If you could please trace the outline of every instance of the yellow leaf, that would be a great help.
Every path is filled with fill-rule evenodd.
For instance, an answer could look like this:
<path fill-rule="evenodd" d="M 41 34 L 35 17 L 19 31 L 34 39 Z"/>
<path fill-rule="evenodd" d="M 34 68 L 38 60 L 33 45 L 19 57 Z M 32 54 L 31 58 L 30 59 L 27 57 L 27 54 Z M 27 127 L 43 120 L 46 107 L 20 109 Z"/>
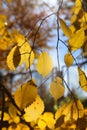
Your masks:
<path fill-rule="evenodd" d="M 80 0 L 76 0 L 76 4 L 75 2 L 77 8 L 78 7 L 80 7 L 78 6 L 82 7 L 82 2 Z"/>
<path fill-rule="evenodd" d="M 3 127 L 2 130 L 7 130 L 7 128 L 5 127 Z"/>
<path fill-rule="evenodd" d="M 10 118 L 9 123 L 13 123 L 12 122 L 16 123 L 16 124 L 20 122 L 20 118 L 21 117 L 17 116 L 17 109 L 11 104 L 10 104 L 8 109 L 8 113 L 9 113 L 11 120 Z"/>
<path fill-rule="evenodd" d="M 21 55 L 21 59 L 19 65 L 23 65 L 21 64 L 26 63 L 26 69 L 28 69 L 33 62 L 34 60 L 34 54 L 32 50 L 31 52 L 31 48 L 28 42 L 24 43 L 20 48 L 19 46 L 19 49 Z"/>
<path fill-rule="evenodd" d="M 30 130 L 29 126 L 26 125 L 22 123 L 18 124 L 20 126 L 20 130 Z M 19 130 L 18 128 L 17 130 Z"/>
<path fill-rule="evenodd" d="M 0 50 L 4 50 L 5 51 L 13 45 L 13 40 L 10 33 L 6 30 L 5 31 L 5 35 L 4 33 L 3 37 L 0 38 Z"/>
<path fill-rule="evenodd" d="M 68 37 L 70 37 L 72 33 L 70 29 L 63 20 L 63 19 L 60 18 L 59 20 L 60 24 L 60 26 L 64 34 Z"/>
<path fill-rule="evenodd" d="M 37 96 L 37 94 L 38 94 L 36 85 L 31 81 L 28 82 L 24 84 L 15 92 L 14 97 L 16 104 L 21 108 L 19 109 L 24 109 L 25 107 L 29 105 L 34 101 Z"/>
<path fill-rule="evenodd" d="M 41 129 L 41 127 L 44 128 L 47 126 L 48 128 L 53 129 L 55 128 L 55 122 L 56 124 L 54 117 L 54 115 L 50 112 L 45 112 L 44 114 L 40 116 L 40 118 L 38 122 L 38 125 Z M 41 125 L 44 124 L 44 127 Z M 43 124 L 40 124 L 41 123 Z"/>
<path fill-rule="evenodd" d="M 19 116 L 15 116 L 13 119 L 13 122 L 17 124 L 20 122 L 20 117 Z"/>
<path fill-rule="evenodd" d="M 73 34 L 76 30 L 75 26 L 73 25 L 72 24 L 69 28 L 70 28 L 72 32 Z"/>
<path fill-rule="evenodd" d="M 84 72 L 79 68 L 78 67 L 79 80 L 80 85 L 83 90 L 87 92 L 87 78 Z"/>
<path fill-rule="evenodd" d="M 0 13 L 0 35 L 3 35 L 5 31 L 5 22 L 6 18 L 5 15 L 1 15 Z"/>
<path fill-rule="evenodd" d="M 72 35 L 69 40 L 69 45 L 71 49 L 72 50 L 76 50 L 80 48 L 81 48 L 84 43 L 85 37 L 84 29 L 82 28 L 78 30 L 73 34 Z"/>
<path fill-rule="evenodd" d="M 8 54 L 7 58 L 7 62 L 8 66 L 11 70 L 15 70 L 17 66 L 18 67 L 19 65 L 23 65 L 21 64 L 26 63 L 26 68 L 28 69 L 33 62 L 34 60 L 34 54 L 32 50 L 31 52 L 31 48 L 29 44 L 30 43 L 25 42 L 27 43 L 24 43 L 21 47 L 17 46 L 13 47 L 9 54 Z"/>
<path fill-rule="evenodd" d="M 24 109 L 25 112 L 24 117 L 25 121 L 29 122 L 34 121 L 36 121 L 40 116 L 43 112 L 44 110 L 44 104 L 42 100 L 39 96 L 40 95 L 38 95 L 33 103 L 28 107 Z"/>
<path fill-rule="evenodd" d="M 46 126 L 46 123 L 43 121 L 45 120 L 39 119 L 38 123 L 38 127 L 42 130 L 45 130 Z"/>
<path fill-rule="evenodd" d="M 3 121 L 8 121 L 10 118 L 9 114 L 5 112 L 4 111 Z M 0 111 L 0 119 L 1 121 L 1 117 L 2 111 Z"/>
<path fill-rule="evenodd" d="M 6 0 L 7 3 L 8 1 L 8 3 L 12 1 L 10 0 Z"/>
<path fill-rule="evenodd" d="M 48 75 L 51 71 L 53 67 L 53 64 L 52 59 L 48 53 L 46 52 L 42 52 L 38 59 L 36 66 L 37 71 L 41 74 L 42 74 L 43 77 Z"/>
<path fill-rule="evenodd" d="M 17 124 L 13 125 L 15 124 L 13 124 L 8 127 L 8 130 L 30 130 L 29 126 L 26 125 L 22 123 L 18 123 L 20 124 L 15 125 Z"/>
<path fill-rule="evenodd" d="M 10 103 L 8 110 L 8 112 L 11 118 L 15 118 L 13 117 L 17 116 L 17 109 L 14 107 L 16 106 L 14 106 L 11 104 Z"/>
<path fill-rule="evenodd" d="M 64 110 L 67 106 L 67 104 L 65 104 L 57 110 L 55 114 L 55 119 L 57 120 L 61 117 Z"/>
<path fill-rule="evenodd" d="M 22 46 L 26 41 L 25 36 L 21 34 L 16 30 L 15 29 L 12 33 L 14 40 L 17 44 L 18 46 Z"/>
<path fill-rule="evenodd" d="M 52 82 L 50 87 L 50 91 L 55 100 L 56 100 L 62 97 L 64 94 L 65 89 L 63 85 L 62 80 L 60 77 L 56 77 L 58 78 L 55 78 L 53 82 Z"/>
<path fill-rule="evenodd" d="M 6 18 L 6 16 L 1 14 L 0 15 L 0 21 L 1 21 L 5 22 Z M 1 26 L 1 25 L 0 24 L 0 26 Z"/>
<path fill-rule="evenodd" d="M 69 102 L 69 103 L 64 105 L 59 109 L 57 111 L 55 115 L 56 120 L 57 120 L 61 117 L 60 116 L 64 115 L 64 120 L 65 122 L 71 120 L 77 120 L 78 118 L 82 118 L 84 114 L 84 108 L 80 100 L 76 100 Z"/>
<path fill-rule="evenodd" d="M 76 120 L 79 118 L 82 118 L 84 114 L 84 109 L 82 104 L 80 100 L 75 100 L 67 104 L 67 106 L 62 113 L 64 115 L 65 115 L 64 121 L 73 120 L 73 119 Z"/>
<path fill-rule="evenodd" d="M 74 60 L 73 56 L 68 52 L 64 57 L 64 61 L 67 67 L 69 67 L 73 64 Z"/>
<path fill-rule="evenodd" d="M 75 26 L 73 24 L 76 20 L 77 19 L 77 15 L 75 13 L 71 18 L 70 23 L 71 21 L 71 25 L 70 30 L 71 28 L 72 30 L 71 26 L 72 27 Z M 73 30 L 72 32 L 74 32 Z M 75 28 L 76 27 L 74 27 L 74 28 Z"/>

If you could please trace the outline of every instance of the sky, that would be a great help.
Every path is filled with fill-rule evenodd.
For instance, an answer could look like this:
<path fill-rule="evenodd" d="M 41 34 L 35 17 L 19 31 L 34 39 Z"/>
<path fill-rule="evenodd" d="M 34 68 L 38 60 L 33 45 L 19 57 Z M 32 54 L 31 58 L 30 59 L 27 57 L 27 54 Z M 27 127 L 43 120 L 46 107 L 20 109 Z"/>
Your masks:
<path fill-rule="evenodd" d="M 47 3 L 51 6 L 55 6 L 57 4 L 57 0 L 42 0 Z"/>

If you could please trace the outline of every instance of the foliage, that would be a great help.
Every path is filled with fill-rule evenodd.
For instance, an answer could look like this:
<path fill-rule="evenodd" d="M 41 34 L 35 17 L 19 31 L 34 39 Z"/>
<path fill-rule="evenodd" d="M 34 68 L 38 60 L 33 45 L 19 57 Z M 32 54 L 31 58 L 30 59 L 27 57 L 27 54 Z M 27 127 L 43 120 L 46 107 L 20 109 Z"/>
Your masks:
<path fill-rule="evenodd" d="M 65 21 L 60 17 L 59 12 L 62 10 L 63 2 L 57 11 L 58 12 L 48 15 L 44 18 L 41 17 L 42 14 L 45 15 L 44 13 L 39 14 L 31 13 L 31 9 L 35 9 L 35 3 L 26 1 L 18 0 L 14 1 L 12 0 L 8 0 L 0 3 L 4 13 L 0 15 L 0 52 L 1 50 L 0 60 L 5 59 L 1 63 L 0 68 L 6 70 L 4 71 L 8 72 L 12 71 L 14 75 L 16 71 L 25 72 L 25 76 L 28 72 L 29 77 L 24 83 L 21 79 L 21 85 L 17 86 L 15 90 L 10 93 L 7 86 L 6 82 L 0 81 L 0 129 L 5 130 L 22 130 L 20 129 L 29 130 L 83 130 L 87 130 L 87 108 L 85 108 L 80 100 L 75 95 L 71 89 L 68 85 L 63 76 L 59 75 L 56 75 L 50 84 L 50 93 L 54 99 L 55 104 L 64 96 L 65 88 L 66 86 L 69 91 L 70 95 L 66 103 L 61 104 L 57 104 L 57 108 L 55 114 L 49 111 L 45 111 L 45 104 L 39 93 L 39 88 L 42 87 L 37 85 L 36 79 L 33 79 L 32 74 L 33 76 L 33 70 L 37 71 L 40 76 L 41 74 L 45 81 L 51 76 L 51 72 L 53 68 L 53 62 L 50 54 L 45 50 L 49 48 L 47 44 L 48 39 L 52 37 L 51 32 L 52 28 L 48 26 L 50 24 L 45 20 L 53 15 L 57 18 L 57 30 L 58 36 L 56 48 L 58 61 L 59 61 L 59 53 L 58 55 L 59 40 L 68 50 L 64 57 L 64 62 L 68 68 L 71 66 L 76 65 L 78 70 L 79 84 L 82 90 L 87 92 L 87 78 L 85 73 L 80 66 L 73 54 L 75 52 L 79 49 L 82 49 L 82 56 L 86 56 L 86 50 L 83 49 L 86 47 L 87 38 L 86 34 L 87 28 L 86 21 L 87 12 L 84 8 L 84 4 L 80 0 L 76 0 L 74 5 L 71 9 L 71 17 L 70 24 L 71 25 L 67 26 Z M 66 44 L 59 36 L 59 25 L 62 30 L 64 34 L 68 39 Z M 29 20 L 26 11 L 27 11 L 29 6 L 30 15 Z M 40 24 L 36 22 L 38 17 L 38 19 L 42 18 Z M 9 8 L 11 10 L 10 15 L 8 12 Z M 3 4 L 7 4 L 4 9 Z M 45 21 L 46 25 L 42 26 Z M 12 22 L 11 20 L 11 16 L 13 16 Z M 24 10 L 23 14 L 21 13 L 24 8 Z M 28 21 L 31 23 L 28 25 Z M 59 62 L 58 64 L 58 70 L 59 68 Z M 6 11 L 6 6 L 8 8 Z M 25 17 L 22 16 L 25 14 Z M 22 20 L 21 22 L 21 18 L 23 18 Z M 26 10 L 25 8 L 26 4 Z M 18 21 L 18 23 L 15 22 Z"/>

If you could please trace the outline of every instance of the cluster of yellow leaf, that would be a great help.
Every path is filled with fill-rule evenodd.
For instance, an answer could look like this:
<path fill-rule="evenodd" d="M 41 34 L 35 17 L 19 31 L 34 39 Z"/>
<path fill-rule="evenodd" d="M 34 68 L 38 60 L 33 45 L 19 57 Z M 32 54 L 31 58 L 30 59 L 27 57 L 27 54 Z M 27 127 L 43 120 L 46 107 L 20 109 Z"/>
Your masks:
<path fill-rule="evenodd" d="M 55 114 L 54 114 L 50 112 L 44 112 L 44 103 L 38 94 L 37 85 L 36 87 L 35 83 L 31 80 L 22 85 L 20 88 L 18 88 L 14 94 L 14 98 L 15 102 L 20 109 L 20 110 L 24 110 L 25 113 L 21 116 L 19 111 L 11 104 L 10 104 L 8 109 L 8 113 L 4 112 L 4 116 L 3 120 L 6 121 L 8 121 L 9 125 L 8 130 L 15 130 L 13 129 L 19 130 L 23 129 L 30 130 L 29 126 L 27 126 L 24 122 L 22 125 L 21 118 L 30 125 L 33 129 L 34 130 L 48 130 L 46 129 L 53 130 L 76 130 L 82 128 L 83 130 L 83 128 L 87 129 L 87 120 L 86 118 L 87 114 L 87 110 L 85 109 L 84 108 L 80 100 L 75 99 L 65 104 L 57 110 Z M 50 90 L 55 100 L 59 99 L 64 93 L 64 87 L 62 81 L 63 80 L 59 77 L 58 77 L 51 83 Z M 87 85 L 82 83 L 84 82 L 85 83 L 86 82 L 86 78 L 84 73 L 79 67 L 78 70 L 80 79 L 80 83 L 83 87 L 83 88 Z M 82 126 L 81 127 L 81 122 L 82 122 L 85 121 Z M 4 130 L 5 128 L 1 129 Z M 0 114 L 1 116 L 1 111 Z"/>
<path fill-rule="evenodd" d="M 5 15 L 0 14 L 0 62 L 1 60 L 0 64 L 0 68 L 8 69 L 7 68 L 6 59 L 7 54 L 9 49 L 11 49 L 12 45 L 13 47 L 14 41 L 13 37 L 10 31 L 8 30 L 7 25 L 6 19 Z"/>
<path fill-rule="evenodd" d="M 85 12 L 82 8 L 82 4 L 81 0 L 76 0 L 75 3 L 76 4 L 72 7 L 71 11 L 73 14 L 71 18 L 70 25 L 71 26 L 67 26 L 63 19 L 60 18 L 59 20 L 60 24 L 60 26 L 63 32 L 68 38 L 68 43 L 69 49 L 71 52 L 74 51 L 75 51 L 80 48 L 83 48 L 83 52 L 85 56 L 85 52 L 87 55 L 86 50 L 87 52 L 87 45 L 86 47 L 87 39 L 87 32 L 86 34 L 87 28 L 87 21 L 86 23 L 87 19 L 87 12 Z M 65 63 L 67 66 L 68 67 L 72 65 L 74 60 L 73 59 L 72 54 L 70 54 L 70 52 L 68 53 L 66 54 L 64 59 Z"/>
<path fill-rule="evenodd" d="M 16 68 L 17 67 L 23 64 L 24 63 L 26 63 L 26 68 L 28 69 L 33 62 L 34 60 L 34 54 L 29 44 L 24 37 L 24 36 L 18 33 L 15 35 L 14 33 L 13 35 L 15 38 L 15 42 L 16 40 L 17 45 L 14 46 L 7 57 L 7 62 L 8 66 L 11 70 L 15 70 Z"/>
<path fill-rule="evenodd" d="M 87 128 L 87 118 L 86 120 L 87 114 L 87 110 L 85 109 L 84 108 L 80 100 L 75 99 L 64 105 L 57 110 L 55 114 L 54 114 L 50 112 L 44 112 L 43 114 L 44 107 L 43 102 L 39 96 L 38 95 L 35 99 L 35 101 L 29 105 L 30 106 L 24 108 L 25 112 L 25 113 L 22 118 L 23 119 L 31 126 L 33 130 L 65 130 L 74 130 L 81 129 L 81 128 L 86 130 Z M 16 108 L 11 104 L 9 107 L 8 113 L 5 112 L 4 115 L 4 121 L 8 121 L 10 126 L 5 130 L 15 130 L 13 129 L 19 130 L 23 129 L 24 130 L 30 130 L 29 125 L 28 127 L 25 123 L 21 123 L 20 116 L 17 115 L 19 114 Z M 2 130 L 6 129 L 4 128 L 2 128 Z M 0 114 L 1 116 L 1 111 Z"/>
<path fill-rule="evenodd" d="M 10 52 L 7 57 L 7 62 L 8 66 L 11 70 L 15 70 L 16 68 L 24 63 L 26 63 L 26 68 L 27 70 L 34 61 L 34 53 L 29 44 L 26 40 L 25 37 L 21 34 L 20 34 L 16 31 L 14 31 L 13 34 L 13 36 L 15 40 L 14 41 L 18 44 L 14 46 Z M 48 75 L 51 71 L 53 67 L 53 64 L 52 59 L 48 53 L 46 52 L 42 52 L 39 57 L 37 61 L 36 68 L 39 73 L 42 74 L 43 77 Z"/>
<path fill-rule="evenodd" d="M 14 94 L 14 100 L 16 104 L 19 108 L 20 110 L 26 112 L 23 115 L 22 119 L 31 124 L 31 127 L 34 127 L 35 129 L 46 130 L 47 127 L 52 130 L 55 129 L 55 125 L 56 121 L 53 114 L 49 112 L 42 113 L 44 112 L 44 103 L 43 101 L 38 94 L 38 89 L 36 85 L 33 80 L 31 80 L 25 83 L 20 87 L 18 88 Z M 21 124 L 20 114 L 21 114 L 13 104 L 9 104 L 8 113 L 4 113 L 4 121 L 8 121 L 9 125 L 10 125 L 8 129 L 9 130 L 13 130 L 14 125 L 15 123 L 15 128 L 16 130 L 21 129 L 21 127 L 25 128 L 26 126 L 26 129 L 30 129 L 24 124 Z M 52 94 L 55 99 L 56 100 L 60 98 L 60 97 L 64 95 L 64 87 L 62 81 L 63 80 L 59 77 L 57 77 L 51 84 L 50 90 Z M 32 124 L 33 122 L 33 126 Z"/>

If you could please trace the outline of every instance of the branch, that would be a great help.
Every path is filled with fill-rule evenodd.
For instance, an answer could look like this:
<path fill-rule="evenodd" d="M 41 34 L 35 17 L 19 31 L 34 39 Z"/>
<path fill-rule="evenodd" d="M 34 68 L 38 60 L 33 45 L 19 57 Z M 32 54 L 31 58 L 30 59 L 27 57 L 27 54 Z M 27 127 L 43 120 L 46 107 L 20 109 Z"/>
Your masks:
<path fill-rule="evenodd" d="M 0 89 L 2 93 L 2 110 L 0 123 L 0 130 L 2 129 L 3 125 L 4 112 L 5 106 L 5 97 L 4 90 L 1 86 L 1 89 Z"/>

